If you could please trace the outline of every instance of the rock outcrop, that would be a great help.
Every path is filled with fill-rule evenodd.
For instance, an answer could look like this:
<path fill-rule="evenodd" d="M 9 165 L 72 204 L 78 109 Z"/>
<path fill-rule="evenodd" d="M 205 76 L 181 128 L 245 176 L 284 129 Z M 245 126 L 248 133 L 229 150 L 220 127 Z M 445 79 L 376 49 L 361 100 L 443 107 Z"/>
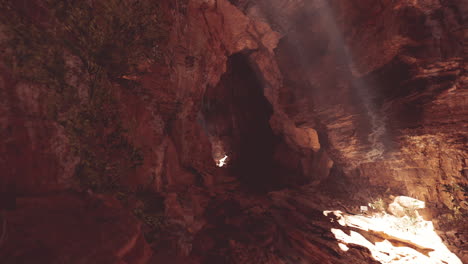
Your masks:
<path fill-rule="evenodd" d="M 141 223 L 130 213 L 122 209 L 117 200 L 99 198 L 88 195 L 84 196 L 75 194 L 52 194 L 39 197 L 22 197 L 17 200 L 17 209 L 12 212 L 7 212 L 5 216 L 6 226 L 6 238 L 3 244 L 0 259 L 1 263 L 122 263 L 147 263 L 151 256 L 151 250 L 144 240 L 141 230 Z"/>
<path fill-rule="evenodd" d="M 154 263 L 377 263 L 367 248 L 350 244 L 348 252 L 342 250 L 330 229 L 339 227 L 321 212 L 340 209 L 340 199 L 347 209 L 396 195 L 405 195 L 424 201 L 427 207 L 420 215 L 433 221 L 445 244 L 463 260 L 467 262 L 466 225 L 468 174 L 468 89 L 466 31 L 468 5 L 460 0 L 451 1 L 425 0 L 419 1 L 385 0 L 376 1 L 194 0 L 160 1 L 153 6 L 151 1 L 92 1 L 76 4 L 51 6 L 47 1 L 35 0 L 1 4 L 0 37 L 4 50 L 0 67 L 0 172 L 0 209 L 7 210 L 8 238 L 0 248 L 0 258 L 11 264 L 15 257 L 28 262 L 42 251 L 47 262 Z M 226 156 L 226 166 L 216 167 L 217 161 Z M 22 242 L 19 231 L 32 238 Z M 32 246 L 33 241 L 42 241 L 39 246 Z M 130 215 L 131 210 L 140 222 Z"/>

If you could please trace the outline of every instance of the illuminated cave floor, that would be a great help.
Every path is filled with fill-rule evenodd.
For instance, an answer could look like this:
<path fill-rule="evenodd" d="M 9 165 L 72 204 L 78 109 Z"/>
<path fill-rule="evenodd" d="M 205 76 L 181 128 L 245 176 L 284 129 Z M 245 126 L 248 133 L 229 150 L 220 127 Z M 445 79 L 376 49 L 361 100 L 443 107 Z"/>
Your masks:
<path fill-rule="evenodd" d="M 409 197 L 393 196 L 394 202 L 392 212 L 400 217 L 382 211 L 381 202 L 369 198 L 368 202 L 357 206 L 356 201 L 337 199 L 324 194 L 318 187 L 304 186 L 299 189 L 270 192 L 267 196 L 261 195 L 247 195 L 234 190 L 217 194 L 216 202 L 208 206 L 207 213 L 208 225 L 198 233 L 193 242 L 193 256 L 202 256 L 202 263 L 217 263 L 228 256 L 232 263 L 353 263 L 373 263 L 444 264 L 462 264 L 461 260 L 446 247 L 435 231 L 431 221 L 426 221 L 418 214 L 418 209 L 424 207 L 424 203 Z M 404 202 L 410 201 L 408 208 Z"/>
<path fill-rule="evenodd" d="M 426 221 L 420 216 L 410 209 L 406 209 L 407 214 L 399 217 L 382 212 L 374 213 L 367 215 L 356 215 L 343 212 L 339 210 L 331 211 L 324 211 L 324 215 L 331 216 L 335 216 L 330 221 L 336 221 L 344 227 L 348 227 L 348 233 L 339 228 L 330 229 L 339 242 L 340 248 L 344 251 L 349 250 L 349 245 L 360 245 L 369 249 L 375 259 L 382 263 L 454 263 L 462 263 L 455 254 L 449 251 L 435 231 L 431 221 Z"/>
<path fill-rule="evenodd" d="M 190 190 L 193 199 L 182 199 L 177 209 L 181 216 L 189 217 L 194 204 L 207 203 L 200 229 L 193 232 L 190 226 L 183 226 L 184 222 L 180 221 L 164 229 L 167 233 L 157 234 L 157 243 L 152 245 L 155 253 L 149 263 L 200 264 L 240 263 L 245 264 L 358 264 L 381 263 L 436 264 L 462 264 L 461 260 L 450 251 L 435 232 L 431 221 L 424 221 L 417 211 L 425 204 L 409 197 L 393 196 L 391 205 L 375 199 L 360 203 L 351 197 L 347 200 L 339 199 L 324 194 L 318 187 L 308 186 L 271 192 L 267 194 L 245 194 L 233 182 L 229 187 L 214 189 L 208 197 L 202 188 Z M 8 213 L 9 239 L 0 255 L 1 263 L 40 263 L 53 263 L 49 259 L 83 259 L 84 263 L 96 263 L 88 260 L 103 257 L 98 263 L 114 263 L 118 249 L 124 248 L 131 253 L 129 243 L 144 251 L 136 257 L 149 255 L 142 242 L 132 243 L 139 239 L 139 226 L 131 214 L 109 204 L 94 198 L 82 199 L 81 195 L 61 194 L 48 197 L 20 198 L 18 210 Z M 104 244 L 117 252 L 103 252 L 95 249 Z M 382 211 L 390 206 L 392 212 L 400 217 Z M 14 261 L 20 255 L 24 261 Z M 198 221 L 186 219 L 185 223 Z M 121 219 L 116 221 L 108 219 Z"/>
<path fill-rule="evenodd" d="M 424 220 L 419 211 L 425 208 L 425 203 L 414 198 L 403 196 L 390 196 L 385 200 L 391 202 L 385 203 L 382 198 L 374 199 L 369 198 L 368 202 L 361 205 L 346 206 L 344 201 L 339 201 L 324 195 L 320 195 L 318 191 L 310 187 L 305 187 L 298 191 L 273 193 L 271 197 L 278 203 L 288 201 L 283 205 L 292 206 L 296 204 L 295 212 L 300 212 L 308 207 L 317 209 L 326 204 L 331 205 L 335 204 L 335 209 L 323 210 L 323 215 L 327 217 L 330 223 L 336 225 L 330 229 L 342 254 L 348 252 L 351 248 L 368 249 L 373 259 L 380 263 L 436 264 L 442 263 L 453 264 L 463 264 L 460 259 L 448 249 L 436 232 L 432 222 Z M 312 201 L 308 197 L 315 197 Z"/>

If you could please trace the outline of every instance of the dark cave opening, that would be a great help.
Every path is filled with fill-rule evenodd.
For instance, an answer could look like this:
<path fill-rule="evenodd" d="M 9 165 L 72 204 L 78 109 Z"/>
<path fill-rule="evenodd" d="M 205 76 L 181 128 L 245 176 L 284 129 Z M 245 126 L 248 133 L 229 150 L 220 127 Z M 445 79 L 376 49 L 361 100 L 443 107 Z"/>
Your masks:
<path fill-rule="evenodd" d="M 271 187 L 275 184 L 273 173 L 274 162 L 273 155 L 278 139 L 273 133 L 269 124 L 269 119 L 273 112 L 272 107 L 263 94 L 263 86 L 249 62 L 247 54 L 238 53 L 229 57 L 227 64 L 227 70 L 216 87 L 207 87 L 204 98 L 203 113 L 208 131 L 222 146 L 220 150 L 229 156 L 227 169 L 232 176 L 236 176 L 246 188 L 258 190 Z"/>

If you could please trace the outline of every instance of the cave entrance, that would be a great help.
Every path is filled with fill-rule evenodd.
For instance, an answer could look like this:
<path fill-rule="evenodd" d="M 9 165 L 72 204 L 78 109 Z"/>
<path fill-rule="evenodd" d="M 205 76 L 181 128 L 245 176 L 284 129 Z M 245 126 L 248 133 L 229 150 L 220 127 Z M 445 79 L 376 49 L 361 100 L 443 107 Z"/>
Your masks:
<path fill-rule="evenodd" d="M 273 152 L 278 140 L 273 133 L 269 124 L 269 119 L 273 112 L 272 107 L 263 94 L 263 86 L 256 73 L 249 62 L 248 55 L 243 53 L 238 53 L 228 57 L 227 70 L 216 87 L 207 87 L 204 99 L 202 112 L 212 141 L 214 158 L 218 160 L 227 155 L 226 168 L 232 176 L 237 177 L 245 186 L 258 190 L 273 185 Z"/>

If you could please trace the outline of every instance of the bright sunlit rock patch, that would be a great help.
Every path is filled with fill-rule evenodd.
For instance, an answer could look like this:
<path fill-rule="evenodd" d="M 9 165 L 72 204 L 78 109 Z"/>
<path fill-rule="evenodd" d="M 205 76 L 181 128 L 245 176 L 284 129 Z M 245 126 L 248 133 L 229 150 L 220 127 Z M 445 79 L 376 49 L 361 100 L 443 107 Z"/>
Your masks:
<path fill-rule="evenodd" d="M 227 160 L 228 156 L 226 155 L 224 155 L 224 157 L 218 160 L 216 163 L 218 167 L 222 167 L 226 165 L 227 164 Z"/>
<path fill-rule="evenodd" d="M 454 254 L 449 251 L 435 231 L 431 221 L 426 221 L 419 215 L 415 209 L 424 208 L 424 202 L 408 197 L 400 196 L 395 198 L 394 202 L 389 207 L 393 215 L 388 214 L 384 211 L 373 215 L 356 215 L 348 214 L 338 210 L 332 211 L 324 211 L 324 216 L 334 215 L 338 223 L 351 229 L 349 235 L 341 229 L 333 228 L 331 230 L 338 242 L 341 250 L 348 251 L 350 245 L 355 244 L 363 246 L 369 249 L 376 260 L 382 263 L 433 264 L 462 264 L 461 260 Z M 397 205 L 405 208 L 400 211 Z"/>

